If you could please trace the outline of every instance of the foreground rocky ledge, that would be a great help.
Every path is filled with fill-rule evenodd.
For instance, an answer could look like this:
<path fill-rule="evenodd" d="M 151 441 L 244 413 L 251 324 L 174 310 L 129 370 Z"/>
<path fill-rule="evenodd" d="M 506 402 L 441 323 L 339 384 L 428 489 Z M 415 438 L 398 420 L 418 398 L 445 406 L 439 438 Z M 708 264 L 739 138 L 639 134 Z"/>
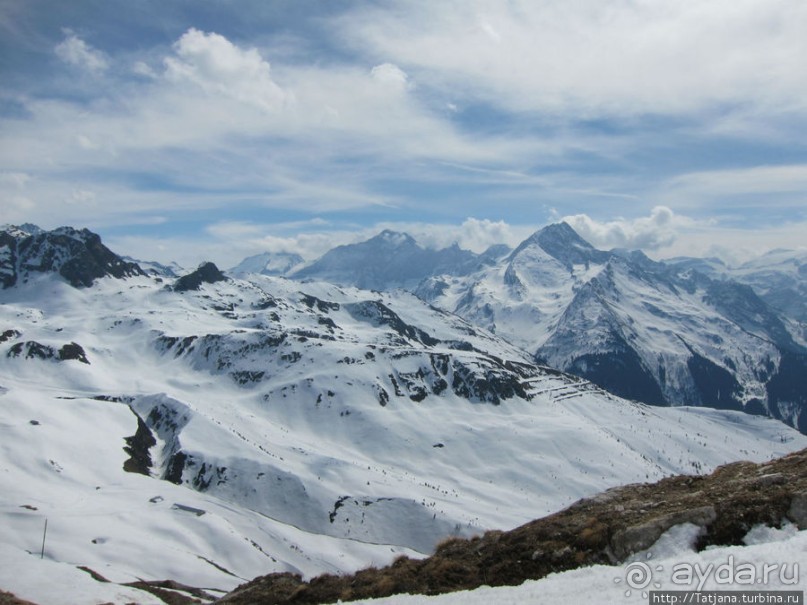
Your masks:
<path fill-rule="evenodd" d="M 767 463 L 737 462 L 720 467 L 709 476 L 675 476 L 650 484 L 636 484 L 612 489 L 594 497 L 581 500 L 564 510 L 507 532 L 492 531 L 470 540 L 450 539 L 439 546 L 434 556 L 421 560 L 402 557 L 386 568 L 363 570 L 348 576 L 323 575 L 304 582 L 300 576 L 288 573 L 263 576 L 239 587 L 217 602 L 236 605 L 316 604 L 386 596 L 401 593 L 435 594 L 475 588 L 481 586 L 515 585 L 556 572 L 594 564 L 618 564 L 633 553 L 648 548 L 669 528 L 682 523 L 692 523 L 703 528 L 697 547 L 741 544 L 744 536 L 755 525 L 779 526 L 787 520 L 807 530 L 807 449 Z"/>

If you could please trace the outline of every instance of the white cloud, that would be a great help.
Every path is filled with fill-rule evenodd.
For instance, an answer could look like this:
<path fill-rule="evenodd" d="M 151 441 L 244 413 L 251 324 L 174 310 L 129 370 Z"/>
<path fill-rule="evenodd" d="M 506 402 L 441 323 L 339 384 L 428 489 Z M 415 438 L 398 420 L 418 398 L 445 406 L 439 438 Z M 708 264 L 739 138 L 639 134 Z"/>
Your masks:
<path fill-rule="evenodd" d="M 385 226 L 378 225 L 375 227 L 388 228 L 394 230 L 405 231 L 411 235 L 423 246 L 436 249 L 444 248 L 456 243 L 461 248 L 480 253 L 484 251 L 492 245 L 505 244 L 511 247 L 515 247 L 535 230 L 533 226 L 515 225 L 509 224 L 502 220 L 494 221 L 469 217 L 459 225 L 443 224 L 411 223 L 407 224 L 397 223 L 390 223 Z"/>
<path fill-rule="evenodd" d="M 33 179 L 5 177 L 4 185 L 26 189 L 4 208 L 25 220 L 120 225 L 157 213 L 209 212 L 210 220 L 224 216 L 230 207 L 271 207 L 316 213 L 369 208 L 425 208 L 424 221 L 439 213 L 456 221 L 488 204 L 514 220 L 541 220 L 544 204 L 557 204 L 559 215 L 583 212 L 599 217 L 603 197 L 614 214 L 633 213 L 645 198 L 687 214 L 702 200 L 729 206 L 735 194 L 780 192 L 794 197 L 807 190 L 807 171 L 803 165 L 692 172 L 652 187 L 646 174 L 666 176 L 660 150 L 669 150 L 673 165 L 681 165 L 680 140 L 707 145 L 710 153 L 720 146 L 689 120 L 682 135 L 678 120 L 636 121 L 648 130 L 632 129 L 632 121 L 596 121 L 579 128 L 562 119 L 656 113 L 677 116 L 688 112 L 742 107 L 747 121 L 776 114 L 783 123 L 807 107 L 807 74 L 797 61 L 806 54 L 807 5 L 793 0 L 641 0 L 571 0 L 567 2 L 496 2 L 447 0 L 439 3 L 406 3 L 406 10 L 356 9 L 329 29 L 349 32 L 353 63 L 342 62 L 349 52 L 289 62 L 277 49 L 190 28 L 170 46 L 107 55 L 68 30 L 56 52 L 64 62 L 97 73 L 125 64 L 111 87 L 81 78 L 86 95 L 18 96 L 26 117 L 4 120 L 0 133 L 0 165 L 7 175 L 34 175 Z M 681 243 L 687 218 L 660 208 L 644 218 L 599 222 L 583 214 L 569 217 L 599 245 L 669 250 Z M 533 228 L 468 218 L 462 225 L 395 224 L 428 245 L 441 247 L 454 242 L 478 252 L 493 243 L 518 244 Z M 208 236 L 237 243 L 238 254 L 266 242 L 311 255 L 331 241 L 343 243 L 374 234 L 369 229 L 293 236 L 282 232 L 243 232 L 239 243 L 236 224 L 230 224 L 231 236 L 211 231 Z M 68 206 L 63 202 L 84 189 L 96 196 Z M 805 120 L 790 134 L 796 139 Z M 795 158 L 799 147 L 782 155 Z M 94 183 L 86 174 L 104 175 Z"/>
<path fill-rule="evenodd" d="M 206 92 L 232 98 L 268 111 L 277 111 L 289 99 L 289 95 L 273 81 L 269 64 L 255 48 L 241 49 L 223 36 L 215 33 L 207 33 L 191 28 L 174 45 L 175 56 L 165 57 L 166 78 L 181 84 L 191 83 L 196 85 Z"/>
<path fill-rule="evenodd" d="M 787 223 L 774 225 L 750 225 L 742 228 L 725 224 L 715 218 L 699 220 L 677 213 L 664 206 L 656 206 L 647 217 L 606 221 L 598 221 L 584 214 L 564 217 L 560 220 L 566 221 L 585 239 L 600 249 L 620 248 L 640 249 L 657 260 L 683 256 L 692 257 L 716 257 L 731 265 L 737 265 L 777 248 L 792 249 L 804 248 L 807 223 L 801 216 Z"/>
<path fill-rule="evenodd" d="M 667 187 L 680 196 L 690 195 L 707 196 L 725 196 L 766 193 L 807 192 L 807 164 L 795 164 L 797 165 L 763 166 L 723 170 L 701 171 L 677 176 L 668 182 Z"/>
<path fill-rule="evenodd" d="M 776 249 L 805 249 L 805 239 L 804 235 L 807 231 L 807 220 L 794 220 L 787 223 L 777 225 L 742 228 L 726 226 L 713 222 L 709 224 L 692 223 L 688 228 L 682 230 L 674 244 L 668 248 L 658 250 L 654 257 L 662 259 L 679 256 L 696 257 L 717 257 L 731 266 L 738 266 L 744 262 Z"/>
<path fill-rule="evenodd" d="M 95 73 L 103 72 L 109 67 L 109 63 L 104 53 L 98 50 L 93 48 L 71 31 L 65 29 L 65 39 L 53 49 L 54 51 L 61 60 L 70 65 Z"/>
<path fill-rule="evenodd" d="M 371 75 L 377 82 L 394 90 L 399 91 L 407 90 L 408 82 L 408 77 L 406 73 L 397 66 L 389 63 L 385 63 L 373 67 L 371 71 Z"/>
<path fill-rule="evenodd" d="M 641 2 L 586 0 L 564 2 L 449 0 L 441 2 L 408 3 L 406 11 L 387 5 L 357 8 L 341 22 L 351 42 L 407 69 L 417 66 L 419 74 L 426 72 L 431 83 L 449 90 L 462 90 L 507 109 L 584 116 L 647 114 L 667 114 L 752 105 L 767 111 L 789 109 L 807 110 L 807 72 L 801 67 L 807 52 L 807 5 L 801 0 L 645 0 Z"/>
<path fill-rule="evenodd" d="M 650 216 L 631 219 L 624 219 L 600 222 L 585 214 L 580 214 L 561 218 L 575 229 L 579 235 L 596 247 L 604 249 L 617 248 L 640 249 L 647 251 L 654 251 L 671 246 L 677 238 L 679 228 L 690 223 L 689 219 L 675 215 L 672 210 L 664 206 L 658 206 L 652 209 Z"/>
<path fill-rule="evenodd" d="M 258 48 L 237 44 L 218 34 L 189 29 L 157 60 L 156 49 L 120 59 L 145 77 L 131 78 L 119 86 L 86 91 L 97 96 L 88 101 L 60 98 L 24 98 L 27 119 L 5 121 L 0 132 L 0 167 L 9 172 L 35 174 L 38 185 L 26 198 L 35 202 L 36 212 L 26 219 L 45 223 L 67 213 L 62 203 L 75 187 L 75 175 L 92 173 L 123 176 L 91 184 L 109 220 L 159 212 L 166 205 L 176 212 L 191 208 L 223 208 L 240 203 L 303 210 L 314 213 L 378 206 L 396 206 L 406 201 L 376 186 L 383 179 L 422 178 L 425 170 L 434 174 L 435 161 L 498 167 L 535 149 L 534 143 L 505 136 L 467 137 L 441 111 L 433 112 L 418 96 L 418 88 L 401 68 L 390 63 L 360 66 L 340 64 L 272 65 Z M 81 49 L 66 57 L 95 57 L 107 65 L 106 57 L 70 33 L 61 51 Z M 89 224 L 96 220 L 91 213 L 84 214 L 74 205 L 70 223 Z M 150 185 L 141 189 L 137 180 L 148 176 Z M 163 191 L 154 191 L 153 182 L 165 183 Z"/>

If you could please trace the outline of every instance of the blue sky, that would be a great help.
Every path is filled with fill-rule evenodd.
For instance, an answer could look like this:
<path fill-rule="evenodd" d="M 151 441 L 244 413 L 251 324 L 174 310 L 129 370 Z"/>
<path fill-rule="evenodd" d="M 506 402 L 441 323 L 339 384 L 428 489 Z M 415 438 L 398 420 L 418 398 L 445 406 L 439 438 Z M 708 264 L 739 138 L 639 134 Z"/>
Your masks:
<path fill-rule="evenodd" d="M 114 249 L 141 258 L 192 264 L 208 257 L 225 267 L 262 250 L 296 251 L 312 258 L 333 245 L 367 238 L 383 228 L 406 229 L 426 245 L 443 246 L 455 241 L 476 251 L 498 241 L 513 244 L 548 222 L 565 219 L 595 245 L 637 247 L 658 258 L 680 254 L 717 254 L 736 260 L 773 248 L 807 246 L 807 4 L 800 0 L 536 0 L 484 1 L 141 0 L 0 0 L 0 223 L 33 222 L 47 228 L 68 224 L 96 229 Z"/>

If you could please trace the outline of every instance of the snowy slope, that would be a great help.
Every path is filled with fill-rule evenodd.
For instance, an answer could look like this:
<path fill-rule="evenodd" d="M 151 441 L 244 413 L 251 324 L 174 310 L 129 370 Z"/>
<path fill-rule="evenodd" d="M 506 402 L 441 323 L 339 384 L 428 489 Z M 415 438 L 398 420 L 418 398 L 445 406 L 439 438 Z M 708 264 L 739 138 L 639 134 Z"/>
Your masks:
<path fill-rule="evenodd" d="M 428 553 L 442 537 L 517 525 L 610 486 L 682 472 L 699 472 L 736 458 L 766 459 L 807 445 L 807 439 L 778 423 L 727 411 L 650 408 L 608 396 L 588 383 L 533 366 L 525 352 L 408 294 L 377 294 L 319 283 L 304 284 L 268 277 L 203 284 L 198 291 L 176 292 L 149 277 L 98 280 L 91 288 L 75 289 L 51 273 L 0 293 L 0 324 L 0 534 L 5 560 L 24 561 L 2 566 L 0 586 L 8 587 L 19 565 L 27 569 L 38 552 L 44 518 L 50 520 L 46 562 L 89 567 L 114 582 L 169 578 L 217 593 L 258 574 L 289 570 L 309 575 L 389 562 L 399 553 Z M 123 471 L 124 463 L 137 450 L 147 475 Z"/>

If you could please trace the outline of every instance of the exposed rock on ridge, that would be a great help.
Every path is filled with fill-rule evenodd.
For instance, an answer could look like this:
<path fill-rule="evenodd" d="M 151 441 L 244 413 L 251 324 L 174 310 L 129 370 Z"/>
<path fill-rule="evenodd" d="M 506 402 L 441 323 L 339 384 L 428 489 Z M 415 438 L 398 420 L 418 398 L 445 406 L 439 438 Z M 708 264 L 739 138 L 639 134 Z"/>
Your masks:
<path fill-rule="evenodd" d="M 20 227 L 5 227 L 0 230 L 0 283 L 4 289 L 13 286 L 19 281 L 26 281 L 31 273 L 58 273 L 74 287 L 90 287 L 96 279 L 106 276 L 119 278 L 146 275 L 136 263 L 125 261 L 102 244 L 100 236 L 86 229 L 77 230 L 71 227 L 63 227 L 50 231 L 45 231 L 31 225 Z"/>
<path fill-rule="evenodd" d="M 205 262 L 194 271 L 177 279 L 173 287 L 174 290 L 178 292 L 195 290 L 199 290 L 202 284 L 206 283 L 210 284 L 222 281 L 226 281 L 228 279 L 218 268 L 213 262 Z"/>

